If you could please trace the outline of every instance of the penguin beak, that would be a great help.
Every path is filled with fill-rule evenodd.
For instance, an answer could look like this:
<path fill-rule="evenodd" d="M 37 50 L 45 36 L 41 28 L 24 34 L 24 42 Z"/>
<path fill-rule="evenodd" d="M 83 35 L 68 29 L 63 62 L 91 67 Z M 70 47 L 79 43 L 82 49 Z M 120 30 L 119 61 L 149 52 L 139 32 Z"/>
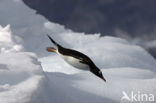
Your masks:
<path fill-rule="evenodd" d="M 103 82 L 106 82 L 106 80 L 103 76 L 101 79 L 105 81 Z"/>

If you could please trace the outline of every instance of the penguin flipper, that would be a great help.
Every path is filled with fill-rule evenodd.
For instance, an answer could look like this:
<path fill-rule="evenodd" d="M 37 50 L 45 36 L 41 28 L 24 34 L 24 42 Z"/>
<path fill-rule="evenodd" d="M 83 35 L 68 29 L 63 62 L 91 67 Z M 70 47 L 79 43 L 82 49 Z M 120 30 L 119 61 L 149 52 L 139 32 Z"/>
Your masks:
<path fill-rule="evenodd" d="M 89 64 L 91 61 L 87 59 L 83 58 L 78 58 L 81 60 L 78 62 L 85 64 Z"/>

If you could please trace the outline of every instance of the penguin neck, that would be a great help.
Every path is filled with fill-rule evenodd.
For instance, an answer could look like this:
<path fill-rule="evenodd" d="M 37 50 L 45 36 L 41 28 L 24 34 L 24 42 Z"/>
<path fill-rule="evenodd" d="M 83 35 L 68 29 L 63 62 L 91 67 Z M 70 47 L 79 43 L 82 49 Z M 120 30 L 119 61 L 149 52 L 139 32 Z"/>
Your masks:
<path fill-rule="evenodd" d="M 95 69 L 96 68 L 98 67 L 93 63 L 92 63 L 90 64 L 89 65 L 91 71 Z"/>

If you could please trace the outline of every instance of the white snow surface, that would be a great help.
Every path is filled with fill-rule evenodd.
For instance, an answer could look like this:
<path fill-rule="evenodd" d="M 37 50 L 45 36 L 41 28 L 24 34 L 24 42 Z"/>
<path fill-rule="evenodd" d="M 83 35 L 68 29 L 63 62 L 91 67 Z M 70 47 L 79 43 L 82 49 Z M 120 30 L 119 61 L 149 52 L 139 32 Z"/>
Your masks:
<path fill-rule="evenodd" d="M 131 101 L 122 101 L 123 92 L 127 93 L 129 96 L 132 91 L 135 93 L 140 93 L 156 95 L 156 60 L 147 52 L 142 48 L 138 46 L 132 44 L 125 40 L 118 38 L 108 36 L 100 37 L 100 34 L 87 34 L 74 32 L 71 30 L 64 28 L 64 26 L 54 23 L 50 22 L 40 15 L 35 14 L 35 11 L 29 8 L 20 0 L 0 0 L 0 69 L 0 103 L 131 103 Z M 64 60 L 54 53 L 49 53 L 44 49 L 48 46 L 54 46 L 46 36 L 47 32 L 54 39 L 63 46 L 69 48 L 75 49 L 88 55 L 102 71 L 104 76 L 107 81 L 106 83 L 88 71 L 82 71 L 75 68 L 67 64 Z M 147 101 L 141 101 L 138 103 L 155 103 L 156 100 L 151 102 Z M 133 101 L 137 103 L 137 101 Z"/>

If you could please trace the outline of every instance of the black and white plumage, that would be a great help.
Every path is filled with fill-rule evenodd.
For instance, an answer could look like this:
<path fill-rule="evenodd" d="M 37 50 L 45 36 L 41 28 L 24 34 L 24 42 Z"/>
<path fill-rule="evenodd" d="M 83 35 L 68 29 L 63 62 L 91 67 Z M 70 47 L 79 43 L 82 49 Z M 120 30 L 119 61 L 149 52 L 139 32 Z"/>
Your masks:
<path fill-rule="evenodd" d="M 63 47 L 57 43 L 48 35 L 48 37 L 51 41 L 57 48 L 51 47 L 47 47 L 47 51 L 50 52 L 54 52 L 56 53 L 63 58 L 66 62 L 75 67 L 82 70 L 88 70 L 105 81 L 106 82 L 105 78 L 104 78 L 100 69 L 98 69 L 98 68 L 90 58 L 84 54 L 80 52 L 75 50 L 69 49 Z"/>

